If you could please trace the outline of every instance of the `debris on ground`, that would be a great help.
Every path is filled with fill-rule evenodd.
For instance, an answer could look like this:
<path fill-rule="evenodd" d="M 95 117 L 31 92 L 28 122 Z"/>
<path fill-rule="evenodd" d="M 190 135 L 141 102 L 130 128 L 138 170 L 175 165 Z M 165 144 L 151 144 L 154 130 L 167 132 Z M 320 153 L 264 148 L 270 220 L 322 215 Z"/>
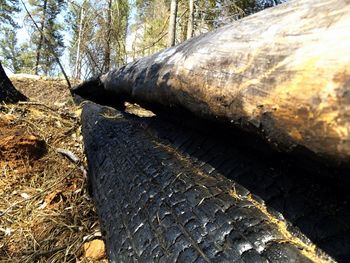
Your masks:
<path fill-rule="evenodd" d="M 94 239 L 96 240 L 93 240 L 84 244 L 84 253 L 86 258 L 98 260 L 105 258 L 105 245 L 103 241 L 99 239 Z"/>
<path fill-rule="evenodd" d="M 86 258 L 85 244 L 93 240 L 96 232 L 100 232 L 98 221 L 92 202 L 86 190 L 85 158 L 83 152 L 82 140 L 80 132 L 80 121 L 79 110 L 72 102 L 69 91 L 64 82 L 53 80 L 20 78 L 12 80 L 16 87 L 29 97 L 31 101 L 13 105 L 0 105 L 0 262 L 106 262 L 106 256 Z M 79 159 L 80 163 L 76 163 L 61 152 L 70 154 Z"/>

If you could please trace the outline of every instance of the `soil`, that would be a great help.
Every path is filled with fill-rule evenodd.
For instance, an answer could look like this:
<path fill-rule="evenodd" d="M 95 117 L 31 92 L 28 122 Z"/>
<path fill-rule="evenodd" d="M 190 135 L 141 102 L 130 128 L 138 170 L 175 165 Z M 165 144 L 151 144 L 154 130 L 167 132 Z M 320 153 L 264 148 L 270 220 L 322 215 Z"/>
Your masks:
<path fill-rule="evenodd" d="M 24 77 L 20 75 L 18 76 L 14 75 L 11 80 L 15 87 L 32 100 L 51 105 L 61 106 L 70 101 L 70 93 L 65 80 L 63 79 L 56 79 L 44 77 L 32 76 L 28 76 Z M 71 85 L 75 85 L 79 83 L 78 81 L 72 81 Z"/>
<path fill-rule="evenodd" d="M 36 160 L 40 159 L 46 152 L 46 146 L 45 142 L 41 139 L 28 133 L 24 128 L 14 126 L 12 128 L 9 122 L 10 117 L 2 116 L 0 118 L 0 163 L 8 162 L 6 164 L 12 168 L 14 168 L 21 165 L 17 163 L 24 159 L 28 160 L 32 163 Z"/>

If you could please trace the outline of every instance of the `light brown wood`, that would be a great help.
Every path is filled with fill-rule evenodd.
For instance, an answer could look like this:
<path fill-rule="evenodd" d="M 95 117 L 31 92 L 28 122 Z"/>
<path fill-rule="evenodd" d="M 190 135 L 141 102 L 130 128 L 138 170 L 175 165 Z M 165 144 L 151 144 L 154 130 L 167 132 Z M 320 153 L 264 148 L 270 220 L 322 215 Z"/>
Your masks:
<path fill-rule="evenodd" d="M 316 154 L 343 163 L 350 163 L 350 0 L 296 0 L 263 11 L 211 32 L 192 39 L 149 57 L 143 58 L 102 76 L 101 80 L 106 91 L 111 91 L 116 95 L 126 95 L 139 102 L 155 103 L 170 107 L 180 106 L 202 117 L 222 120 L 259 134 L 276 146 L 280 150 L 291 151 L 298 146 L 304 147 Z"/>

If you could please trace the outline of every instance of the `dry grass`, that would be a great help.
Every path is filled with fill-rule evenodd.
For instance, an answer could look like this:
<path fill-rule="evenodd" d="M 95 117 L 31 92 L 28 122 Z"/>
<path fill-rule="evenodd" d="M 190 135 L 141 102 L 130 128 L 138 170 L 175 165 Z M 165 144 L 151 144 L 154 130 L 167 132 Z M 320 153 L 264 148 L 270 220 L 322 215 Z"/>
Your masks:
<path fill-rule="evenodd" d="M 56 79 L 42 78 L 38 79 L 32 78 L 19 77 L 13 76 L 15 77 L 11 77 L 11 80 L 16 88 L 17 88 L 21 91 L 28 97 L 32 100 L 37 101 L 50 105 L 61 106 L 67 103 L 67 102 L 71 102 L 70 97 L 70 93 L 68 88 L 64 79 Z M 72 81 L 72 85 L 78 84 L 78 81 Z"/>
<path fill-rule="evenodd" d="M 0 262 L 103 262 L 107 260 L 94 261 L 84 258 L 82 246 L 87 241 L 100 237 L 100 232 L 96 214 L 86 189 L 85 158 L 83 153 L 82 138 L 80 133 L 79 110 L 75 107 L 67 94 L 51 91 L 53 98 L 45 97 L 46 101 L 42 103 L 0 106 L 0 136 L 8 141 L 14 140 L 24 142 L 23 138 L 45 142 L 46 150 L 44 154 L 32 156 L 29 150 L 18 155 L 10 155 L 10 149 L 0 147 Z M 82 161 L 76 165 L 65 156 L 57 152 L 57 148 L 63 148 L 75 154 Z M 54 106 L 56 101 L 60 103 L 59 107 Z M 42 87 L 45 83 L 41 83 L 38 87 Z M 41 88 L 36 87 L 37 91 Z"/>

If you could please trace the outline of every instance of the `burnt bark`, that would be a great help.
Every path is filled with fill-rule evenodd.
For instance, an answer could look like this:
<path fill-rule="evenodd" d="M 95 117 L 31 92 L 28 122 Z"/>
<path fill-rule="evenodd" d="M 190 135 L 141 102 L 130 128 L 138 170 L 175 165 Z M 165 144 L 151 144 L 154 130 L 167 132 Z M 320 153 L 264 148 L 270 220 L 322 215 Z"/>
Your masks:
<path fill-rule="evenodd" d="M 172 124 L 156 117 L 150 118 L 139 118 L 115 110 L 90 103 L 83 105 L 82 122 L 82 129 L 89 168 L 89 184 L 98 212 L 107 247 L 107 254 L 110 262 L 250 262 L 333 262 L 332 258 L 320 250 L 305 236 L 279 213 L 267 206 L 262 200 L 240 184 L 223 176 L 218 166 L 211 166 L 210 162 L 218 159 L 208 155 L 212 149 L 216 152 L 215 157 L 219 157 L 217 149 L 223 145 L 206 141 L 199 133 L 192 134 L 195 144 L 194 148 L 188 135 Z M 231 172 L 234 177 L 257 174 L 271 176 L 271 166 L 261 169 L 257 159 L 245 157 L 242 151 L 235 149 L 233 155 L 228 155 L 220 160 L 221 168 Z M 267 193 L 274 196 L 276 193 L 269 179 L 260 177 Z M 343 251 L 347 249 L 346 245 L 341 246 L 330 242 L 334 250 Z M 185 149 L 191 151 L 191 155 L 181 152 Z M 190 158 L 197 153 L 201 158 Z M 340 228 L 332 227 L 339 233 Z M 348 236 L 345 227 L 344 236 Z M 303 186 L 309 189 L 309 184 Z"/>
<path fill-rule="evenodd" d="M 350 37 L 350 2 L 333 0 L 296 0 L 263 11 L 209 33 L 191 39 L 179 45 L 128 64 L 101 77 L 102 86 L 99 96 L 104 92 L 122 97 L 128 97 L 138 102 L 164 106 L 171 108 L 177 107 L 185 109 L 201 117 L 226 122 L 250 132 L 261 136 L 281 151 L 293 152 L 300 147 L 328 160 L 332 160 L 339 164 L 350 164 L 350 73 L 348 65 L 350 64 Z M 82 91 L 84 85 L 76 91 Z"/>
<path fill-rule="evenodd" d="M 0 62 L 0 103 L 15 103 L 19 101 L 26 101 L 27 97 L 17 90 L 15 88 L 10 80 L 7 76 Z"/>

